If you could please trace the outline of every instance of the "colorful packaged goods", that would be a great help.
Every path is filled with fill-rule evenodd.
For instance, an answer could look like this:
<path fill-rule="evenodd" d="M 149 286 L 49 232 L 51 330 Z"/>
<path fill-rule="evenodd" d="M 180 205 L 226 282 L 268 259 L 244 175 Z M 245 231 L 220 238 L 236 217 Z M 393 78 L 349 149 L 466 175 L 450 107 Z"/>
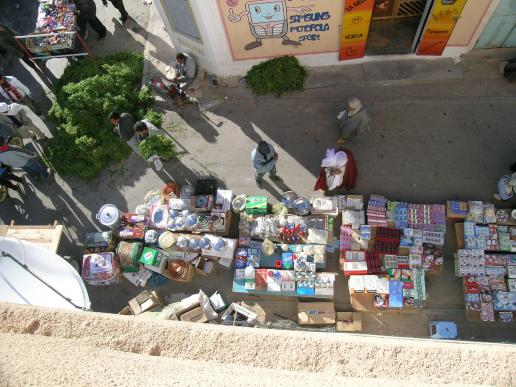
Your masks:
<path fill-rule="evenodd" d="M 112 252 L 101 252 L 97 253 L 87 254 L 83 256 L 82 273 L 82 277 L 85 282 L 91 285 L 109 285 L 118 282 L 120 275 L 120 270 L 117 258 Z"/>
<path fill-rule="evenodd" d="M 138 272 L 138 260 L 140 256 L 143 244 L 139 242 L 133 242 L 121 241 L 117 246 L 116 253 L 120 261 L 120 264 L 124 272 Z"/>
<path fill-rule="evenodd" d="M 95 232 L 86 234 L 85 243 L 85 248 L 86 252 L 91 253 L 95 253 L 107 251 L 111 251 L 114 249 L 115 245 L 114 239 L 111 231 L 107 231 L 103 232 Z"/>

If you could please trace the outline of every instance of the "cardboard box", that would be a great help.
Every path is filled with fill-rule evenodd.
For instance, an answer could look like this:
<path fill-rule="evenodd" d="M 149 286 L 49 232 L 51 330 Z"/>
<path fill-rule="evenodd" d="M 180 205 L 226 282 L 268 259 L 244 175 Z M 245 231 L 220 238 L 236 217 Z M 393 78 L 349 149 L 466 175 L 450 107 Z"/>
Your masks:
<path fill-rule="evenodd" d="M 188 311 L 183 313 L 179 316 L 180 321 L 184 321 L 198 323 L 204 323 L 208 321 L 205 312 L 201 307 L 200 305 Z"/>
<path fill-rule="evenodd" d="M 166 305 L 162 298 L 160 294 L 156 291 L 148 292 L 150 291 L 146 290 L 142 292 L 137 296 L 129 301 L 129 306 L 133 314 L 136 315 L 140 314 L 157 306 L 161 306 L 162 307 Z"/>
<path fill-rule="evenodd" d="M 298 302 L 298 321 L 300 325 L 328 325 L 335 324 L 336 319 L 336 315 L 333 302 Z"/>
<path fill-rule="evenodd" d="M 117 314 L 122 315 L 133 315 L 133 314 L 130 307 L 128 306 L 125 307 Z"/>
<path fill-rule="evenodd" d="M 201 256 L 193 262 L 196 273 L 206 277 L 213 270 L 214 264 L 212 261 L 205 257 Z"/>
<path fill-rule="evenodd" d="M 340 332 L 345 332 L 362 331 L 362 320 L 360 312 L 336 312 L 336 330 Z"/>

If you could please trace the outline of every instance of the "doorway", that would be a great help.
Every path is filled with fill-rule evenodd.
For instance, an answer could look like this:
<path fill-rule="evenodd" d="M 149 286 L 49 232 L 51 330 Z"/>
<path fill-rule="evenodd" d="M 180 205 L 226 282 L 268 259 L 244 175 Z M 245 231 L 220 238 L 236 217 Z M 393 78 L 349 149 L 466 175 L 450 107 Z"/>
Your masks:
<path fill-rule="evenodd" d="M 373 15 L 366 47 L 366 55 L 380 55 L 409 54 L 414 52 L 414 42 L 419 36 L 422 29 L 426 22 L 433 0 L 375 0 Z"/>

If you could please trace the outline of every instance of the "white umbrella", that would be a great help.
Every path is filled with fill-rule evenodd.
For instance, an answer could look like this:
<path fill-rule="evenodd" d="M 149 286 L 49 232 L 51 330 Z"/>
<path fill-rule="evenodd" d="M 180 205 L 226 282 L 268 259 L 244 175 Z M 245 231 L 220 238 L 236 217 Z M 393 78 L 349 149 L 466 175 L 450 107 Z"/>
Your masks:
<path fill-rule="evenodd" d="M 89 310 L 91 305 L 88 294 L 83 281 L 79 274 L 69 263 L 59 256 L 35 244 L 15 238 L 5 237 L 0 239 L 0 301 L 67 309 Z"/>

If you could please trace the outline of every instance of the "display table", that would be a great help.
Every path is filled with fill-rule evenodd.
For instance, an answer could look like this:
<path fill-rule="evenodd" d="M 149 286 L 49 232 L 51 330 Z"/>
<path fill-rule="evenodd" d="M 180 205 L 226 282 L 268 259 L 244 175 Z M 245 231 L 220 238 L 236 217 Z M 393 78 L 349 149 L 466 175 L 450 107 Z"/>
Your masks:
<path fill-rule="evenodd" d="M 365 212 L 362 207 L 356 208 L 347 208 L 342 211 L 342 226 L 340 232 L 340 266 L 345 276 L 369 274 L 383 274 L 389 269 L 422 269 L 431 274 L 439 274 L 443 271 L 444 257 L 443 249 L 446 226 L 446 205 L 424 204 L 419 204 L 391 201 L 381 195 L 371 195 Z"/>
<path fill-rule="evenodd" d="M 352 307 L 357 310 L 364 311 L 384 310 L 388 309 L 397 310 L 408 310 L 421 309 L 424 305 L 426 298 L 426 287 L 424 271 L 420 269 L 414 270 L 404 270 L 392 269 L 388 271 L 388 275 L 359 275 L 349 276 L 348 285 Z"/>
<path fill-rule="evenodd" d="M 89 48 L 77 32 L 76 19 L 76 11 L 75 4 L 66 0 L 40 0 L 38 11 L 38 15 L 34 32 L 28 35 L 20 36 L 16 36 L 17 42 L 29 56 L 32 60 L 46 60 L 52 58 L 75 57 L 80 56 L 91 55 Z"/>
<path fill-rule="evenodd" d="M 244 238 L 239 238 L 241 243 L 236 252 L 234 265 L 233 292 L 240 293 L 281 296 L 311 297 L 320 298 L 333 298 L 335 274 L 316 271 L 326 268 L 325 245 L 289 245 L 275 244 L 273 254 L 267 255 L 262 252 L 262 243 Z"/>
<path fill-rule="evenodd" d="M 295 243 L 305 243 L 326 244 L 334 239 L 335 217 L 324 215 L 316 215 L 300 216 L 287 214 L 285 215 L 241 215 L 239 226 L 239 235 L 242 237 L 248 237 L 254 239 L 269 239 L 274 242 Z"/>
<path fill-rule="evenodd" d="M 477 201 L 464 202 L 450 201 L 448 206 L 461 211 L 453 211 L 450 218 L 457 221 L 454 225 L 455 239 L 457 250 L 455 254 L 455 275 L 462 278 L 466 318 L 471 321 L 493 322 L 498 321 L 507 323 L 512 322 L 516 308 L 516 226 L 516 220 L 512 217 L 510 209 L 495 209 L 494 205 Z"/>

